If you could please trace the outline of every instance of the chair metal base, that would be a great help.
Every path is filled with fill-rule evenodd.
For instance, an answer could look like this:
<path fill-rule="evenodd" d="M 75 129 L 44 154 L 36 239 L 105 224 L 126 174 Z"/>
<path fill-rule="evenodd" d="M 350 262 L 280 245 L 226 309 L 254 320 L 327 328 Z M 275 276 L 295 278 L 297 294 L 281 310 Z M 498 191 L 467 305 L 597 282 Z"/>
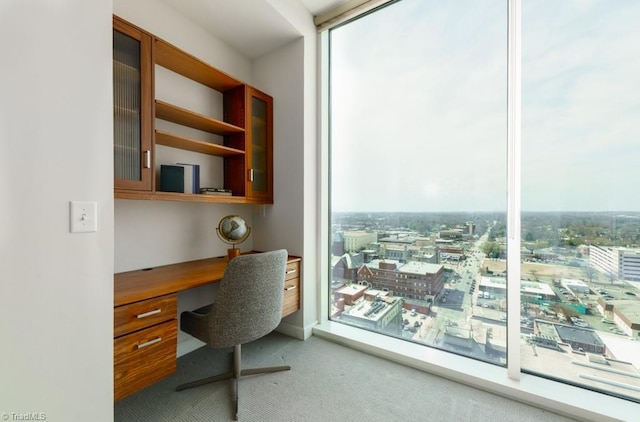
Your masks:
<path fill-rule="evenodd" d="M 229 379 L 234 379 L 234 408 L 235 406 L 234 420 L 238 420 L 239 386 L 238 382 L 240 377 L 268 373 L 290 370 L 291 366 L 279 366 L 258 368 L 246 369 L 241 369 L 241 345 L 234 346 L 233 361 L 233 371 L 197 380 L 177 386 L 175 391 L 180 391 L 212 383 Z"/>

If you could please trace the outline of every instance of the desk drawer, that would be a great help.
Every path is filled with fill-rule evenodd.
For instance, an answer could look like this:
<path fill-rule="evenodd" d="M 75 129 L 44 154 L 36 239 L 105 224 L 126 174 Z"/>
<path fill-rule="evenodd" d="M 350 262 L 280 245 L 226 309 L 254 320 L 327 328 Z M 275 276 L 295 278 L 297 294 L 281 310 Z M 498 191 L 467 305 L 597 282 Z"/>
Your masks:
<path fill-rule="evenodd" d="M 173 294 L 163 296 L 117 307 L 114 310 L 114 337 L 118 337 L 122 335 L 136 331 L 177 317 L 177 296 Z"/>
<path fill-rule="evenodd" d="M 300 280 L 299 276 L 294 278 L 286 278 L 285 281 L 282 316 L 283 317 L 293 313 L 300 309 Z M 297 270 L 298 266 L 295 273 L 299 274 Z"/>
<path fill-rule="evenodd" d="M 143 388 L 175 372 L 176 366 L 177 326 L 177 320 L 173 319 L 158 325 L 123 336 L 114 340 L 114 400 L 118 400 Z"/>
<path fill-rule="evenodd" d="M 286 281 L 295 278 L 299 278 L 300 276 L 300 264 L 299 260 L 294 262 L 288 262 L 286 268 L 285 279 L 285 283 L 286 285 Z"/>

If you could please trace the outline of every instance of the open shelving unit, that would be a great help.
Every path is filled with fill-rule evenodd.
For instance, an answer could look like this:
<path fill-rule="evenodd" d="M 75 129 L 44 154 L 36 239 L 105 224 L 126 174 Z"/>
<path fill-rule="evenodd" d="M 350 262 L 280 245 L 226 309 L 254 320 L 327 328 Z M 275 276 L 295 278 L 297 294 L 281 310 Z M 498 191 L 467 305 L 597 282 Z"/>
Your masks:
<path fill-rule="evenodd" d="M 116 185 L 115 197 L 122 199 L 163 200 L 181 201 L 265 204 L 273 203 L 272 174 L 272 117 L 273 101 L 271 97 L 206 63 L 190 54 L 155 36 L 148 34 L 152 41 L 148 54 L 141 54 L 140 60 L 152 69 L 157 65 L 222 94 L 223 120 L 207 116 L 150 96 L 148 107 L 152 110 L 152 117 L 186 127 L 222 137 L 222 142 L 217 143 L 193 139 L 180 133 L 164 130 L 155 130 L 155 120 L 139 123 L 152 133 L 150 157 L 146 156 L 143 164 L 151 167 L 151 182 L 141 189 L 132 189 Z M 232 196 L 175 193 L 161 191 L 156 185 L 156 176 L 155 149 L 158 145 L 222 158 L 224 188 L 232 190 Z M 261 110 L 255 115 L 252 104 L 257 98 L 269 112 Z M 119 25 L 126 25 L 125 21 L 119 20 Z M 115 155 L 117 167 L 119 158 Z M 145 31 L 134 27 L 139 32 Z"/>

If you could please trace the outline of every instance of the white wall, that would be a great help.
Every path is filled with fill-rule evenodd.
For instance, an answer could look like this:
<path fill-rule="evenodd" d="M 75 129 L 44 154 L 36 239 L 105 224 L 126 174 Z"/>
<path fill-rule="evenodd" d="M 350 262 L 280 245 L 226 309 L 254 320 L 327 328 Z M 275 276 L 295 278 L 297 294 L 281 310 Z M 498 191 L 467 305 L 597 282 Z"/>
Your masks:
<path fill-rule="evenodd" d="M 302 271 L 301 311 L 284 319 L 278 330 L 299 338 L 308 338 L 317 322 L 319 279 L 317 275 L 317 200 L 316 185 L 317 181 L 316 92 L 317 33 L 311 14 L 295 0 L 269 0 L 270 4 L 301 34 L 301 38 L 254 61 L 253 78 L 255 83 L 274 96 L 274 185 L 275 195 L 273 207 L 254 210 L 253 224 L 261 229 L 254 239 L 256 249 L 264 249 L 273 244 L 276 248 L 287 244 L 290 253 L 303 257 Z"/>
<path fill-rule="evenodd" d="M 113 272 L 112 113 L 111 0 L 91 1 L 80 0 L 48 1 L 3 0 L 0 4 L 0 37 L 2 48 L 0 63 L 0 224 L 0 419 L 15 420 L 28 413 L 43 414 L 50 421 L 111 421 L 113 417 L 113 383 L 112 364 L 113 342 Z M 93 233 L 69 234 L 68 203 L 72 200 L 96 201 L 98 206 L 98 231 Z"/>

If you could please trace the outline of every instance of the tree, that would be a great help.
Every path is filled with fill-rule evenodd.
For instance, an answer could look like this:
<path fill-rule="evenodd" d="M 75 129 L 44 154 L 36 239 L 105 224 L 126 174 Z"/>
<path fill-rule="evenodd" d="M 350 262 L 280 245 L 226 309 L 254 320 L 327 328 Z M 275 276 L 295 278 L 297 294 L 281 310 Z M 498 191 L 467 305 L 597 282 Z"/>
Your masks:
<path fill-rule="evenodd" d="M 583 272 L 585 276 L 585 277 L 591 284 L 593 281 L 594 277 L 596 277 L 597 270 L 594 268 L 590 266 L 588 266 L 583 268 Z"/>

